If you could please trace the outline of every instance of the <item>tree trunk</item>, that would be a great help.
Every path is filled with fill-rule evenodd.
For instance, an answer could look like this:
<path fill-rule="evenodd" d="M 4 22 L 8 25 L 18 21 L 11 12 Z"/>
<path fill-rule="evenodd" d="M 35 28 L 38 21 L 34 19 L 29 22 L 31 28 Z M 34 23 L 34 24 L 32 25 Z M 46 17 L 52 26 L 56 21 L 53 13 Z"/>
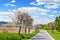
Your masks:
<path fill-rule="evenodd" d="M 25 28 L 25 35 L 26 33 L 27 31 L 25 26 Z"/>
<path fill-rule="evenodd" d="M 52 25 L 52 34 L 54 31 L 54 27 Z"/>
<path fill-rule="evenodd" d="M 30 34 L 30 27 L 28 30 L 28 34 Z"/>
<path fill-rule="evenodd" d="M 21 26 L 20 25 L 18 34 L 20 34 L 21 30 Z"/>

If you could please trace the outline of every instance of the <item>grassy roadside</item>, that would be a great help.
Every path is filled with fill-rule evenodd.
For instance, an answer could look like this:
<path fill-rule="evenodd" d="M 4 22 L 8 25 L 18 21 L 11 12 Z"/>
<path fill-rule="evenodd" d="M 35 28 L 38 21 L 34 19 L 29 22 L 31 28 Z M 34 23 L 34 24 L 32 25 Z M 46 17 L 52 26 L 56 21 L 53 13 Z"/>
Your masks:
<path fill-rule="evenodd" d="M 16 33 L 6 33 L 8 32 L 4 33 L 5 32 L 0 33 L 0 40 L 27 40 L 36 35 L 39 31 L 40 30 L 36 30 L 30 34 L 20 34 L 20 35 Z"/>
<path fill-rule="evenodd" d="M 60 40 L 60 32 L 59 32 L 55 30 L 54 31 L 52 34 L 51 30 L 47 30 L 48 33 L 56 40 Z"/>

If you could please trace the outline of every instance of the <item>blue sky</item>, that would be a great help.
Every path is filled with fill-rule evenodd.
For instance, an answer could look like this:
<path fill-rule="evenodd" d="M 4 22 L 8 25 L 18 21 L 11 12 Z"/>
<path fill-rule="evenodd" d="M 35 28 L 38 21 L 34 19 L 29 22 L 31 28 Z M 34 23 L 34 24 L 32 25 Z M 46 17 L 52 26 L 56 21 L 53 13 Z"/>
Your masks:
<path fill-rule="evenodd" d="M 53 22 L 55 19 L 55 17 L 60 15 L 60 1 L 58 0 L 0 0 L 0 21 L 8 21 L 8 22 L 12 20 L 8 17 L 14 14 L 12 11 L 14 10 L 23 9 L 26 11 L 28 11 L 29 15 L 33 18 L 34 22 L 33 20 L 33 24 L 42 24 L 40 23 L 45 24 L 51 22 Z"/>

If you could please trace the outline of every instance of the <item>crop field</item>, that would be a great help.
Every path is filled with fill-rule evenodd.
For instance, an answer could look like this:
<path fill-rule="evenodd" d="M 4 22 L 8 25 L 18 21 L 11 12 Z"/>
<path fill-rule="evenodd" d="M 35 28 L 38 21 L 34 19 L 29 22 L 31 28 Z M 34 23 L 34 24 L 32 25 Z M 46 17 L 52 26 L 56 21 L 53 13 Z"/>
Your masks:
<path fill-rule="evenodd" d="M 18 27 L 0 27 L 0 32 L 5 32 L 14 33 L 18 33 L 19 29 Z M 21 33 L 24 33 L 24 30 L 26 29 L 22 28 L 21 29 Z M 30 33 L 31 33 L 35 30 L 31 29 Z M 28 32 L 28 29 L 27 30 Z"/>

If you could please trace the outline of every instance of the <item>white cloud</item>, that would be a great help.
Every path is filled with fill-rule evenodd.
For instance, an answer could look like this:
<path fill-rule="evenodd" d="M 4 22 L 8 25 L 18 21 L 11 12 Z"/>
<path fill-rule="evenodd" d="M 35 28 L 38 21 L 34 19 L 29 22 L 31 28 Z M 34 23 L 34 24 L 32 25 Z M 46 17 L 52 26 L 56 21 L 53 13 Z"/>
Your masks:
<path fill-rule="evenodd" d="M 33 2 L 29 3 L 32 5 L 39 6 L 40 4 Z"/>
<path fill-rule="evenodd" d="M 34 24 L 41 24 L 42 23 L 42 24 L 45 24 L 49 22 L 53 21 L 47 18 L 45 19 L 45 18 L 42 18 L 48 15 L 49 17 L 48 12 L 50 12 L 50 10 L 47 9 L 38 8 L 38 7 L 22 7 L 17 9 L 17 10 L 24 10 L 24 11 L 27 11 L 30 15 L 33 15 L 31 16 L 33 19 L 35 21 L 33 22 Z M 0 18 L 3 18 L 0 20 L 11 21 L 11 19 L 7 17 L 14 14 L 12 12 L 0 12 L 1 17 Z M 4 18 L 6 14 L 6 18 Z M 12 11 L 9 9 L 9 11 Z M 53 16 L 53 15 L 50 15 L 50 16 Z M 15 9 L 14 11 L 16 11 Z M 3 14 L 3 17 L 2 17 Z M 43 15 L 41 16 L 41 15 Z M 42 16 L 44 16 L 42 17 Z"/>
<path fill-rule="evenodd" d="M 38 6 L 43 4 L 47 4 L 44 6 L 49 9 L 51 8 L 55 8 L 53 9 L 59 8 L 60 4 L 60 0 L 36 0 L 36 2 L 31 2 L 30 4 Z M 49 5 L 52 4 L 54 5 Z"/>
<path fill-rule="evenodd" d="M 49 17 L 55 17 L 55 15 L 49 15 Z"/>
<path fill-rule="evenodd" d="M 10 17 L 8 17 L 13 15 L 13 13 L 11 12 L 0 12 L 0 18 L 1 20 L 0 21 L 11 21 Z"/>
<path fill-rule="evenodd" d="M 11 3 L 15 3 L 17 1 L 15 0 L 11 0 Z"/>
<path fill-rule="evenodd" d="M 2 19 L 0 16 L 0 21 Z"/>
<path fill-rule="evenodd" d="M 38 3 L 32 2 L 29 4 L 33 5 L 38 6 L 45 3 L 42 3 L 44 2 Z"/>
<path fill-rule="evenodd" d="M 59 13 L 60 15 L 60 12 Z"/>
<path fill-rule="evenodd" d="M 60 0 L 54 0 L 52 1 L 59 2 L 60 2 Z"/>
<path fill-rule="evenodd" d="M 32 2 L 29 4 L 36 5 L 35 2 Z"/>
<path fill-rule="evenodd" d="M 37 4 L 42 4 L 40 3 L 47 4 L 58 4 L 60 1 L 60 0 L 37 0 L 35 1 L 39 3 Z"/>
<path fill-rule="evenodd" d="M 18 8 L 18 10 L 22 10 L 27 11 L 30 13 L 38 13 L 42 15 L 47 15 L 48 12 L 50 12 L 50 10 L 40 8 L 36 7 L 21 7 L 23 8 Z"/>
<path fill-rule="evenodd" d="M 4 3 L 3 5 L 7 6 L 5 7 L 12 6 L 16 6 L 14 3 L 17 1 L 15 0 L 11 0 L 11 2 L 9 3 Z"/>
<path fill-rule="evenodd" d="M 46 19 L 40 18 L 42 19 L 38 19 L 34 20 L 33 24 L 46 24 L 50 22 L 53 22 L 55 20 Z"/>
<path fill-rule="evenodd" d="M 12 9 L 8 9 L 9 13 L 10 12 L 14 11 Z"/>
<path fill-rule="evenodd" d="M 17 6 L 15 4 L 7 3 L 3 4 L 7 7 L 10 6 Z"/>
<path fill-rule="evenodd" d="M 0 12 L 0 15 L 8 15 L 6 16 L 11 15 L 14 13 L 10 12 Z"/>
<path fill-rule="evenodd" d="M 39 18 L 39 16 L 34 15 L 30 16 L 34 19 L 37 18 Z"/>
<path fill-rule="evenodd" d="M 55 9 L 60 7 L 57 5 L 45 5 L 46 8 L 50 9 L 54 8 Z"/>
<path fill-rule="evenodd" d="M 58 13 L 59 12 L 55 10 L 51 12 L 53 13 L 52 14 Z"/>

